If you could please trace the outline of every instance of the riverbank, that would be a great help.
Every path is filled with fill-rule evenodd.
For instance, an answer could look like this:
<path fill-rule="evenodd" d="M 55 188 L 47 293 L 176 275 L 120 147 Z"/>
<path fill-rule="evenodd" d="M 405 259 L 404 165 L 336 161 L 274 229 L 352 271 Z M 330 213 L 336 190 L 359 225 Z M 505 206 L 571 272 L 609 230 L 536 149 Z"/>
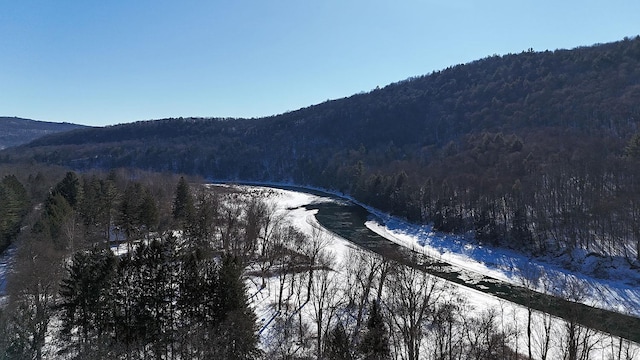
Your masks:
<path fill-rule="evenodd" d="M 413 225 L 370 208 L 365 208 L 351 199 L 334 193 L 323 193 L 321 189 L 309 189 L 279 184 L 259 184 L 263 186 L 279 188 L 283 191 L 302 191 L 317 197 L 333 201 L 313 201 L 303 207 L 312 211 L 318 222 L 331 231 L 360 246 L 382 254 L 392 251 L 387 248 L 380 250 L 370 243 L 378 241 L 369 239 L 364 229 L 393 243 L 427 256 L 437 263 L 435 267 L 427 271 L 474 290 L 537 309 L 562 318 L 574 302 L 578 302 L 577 311 L 584 313 L 582 322 L 587 326 L 607 332 L 611 332 L 636 342 L 640 341 L 639 325 L 640 291 L 634 287 L 621 281 L 607 281 L 569 272 L 549 264 L 541 263 L 507 250 L 477 246 L 460 236 L 434 233 L 429 226 Z M 342 202 L 338 220 L 327 219 L 327 214 L 337 210 L 327 210 L 338 198 Z M 535 292 L 523 291 L 525 286 Z M 358 225 L 363 229 L 355 229 L 354 224 Z M 352 207 L 347 211 L 345 207 Z"/>

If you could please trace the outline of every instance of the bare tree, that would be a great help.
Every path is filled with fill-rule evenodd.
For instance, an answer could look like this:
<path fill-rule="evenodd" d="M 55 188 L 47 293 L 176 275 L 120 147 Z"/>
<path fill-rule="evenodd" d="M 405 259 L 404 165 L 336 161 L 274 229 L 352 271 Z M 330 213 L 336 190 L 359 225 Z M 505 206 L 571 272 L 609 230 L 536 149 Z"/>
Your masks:
<path fill-rule="evenodd" d="M 287 244 L 293 244 L 287 237 L 286 231 L 283 225 L 283 215 L 276 215 L 275 206 L 263 203 L 264 206 L 260 208 L 261 210 L 256 216 L 260 217 L 254 221 L 258 226 L 256 239 L 259 258 L 258 264 L 262 278 L 262 287 L 266 286 L 265 278 L 269 276 L 272 269 L 284 258 L 286 258 Z M 252 211 L 247 211 L 247 217 L 251 216 Z"/>
<path fill-rule="evenodd" d="M 533 329 L 533 337 L 529 346 L 537 349 L 537 357 L 541 360 L 546 360 L 550 354 L 552 342 L 553 330 L 553 318 L 549 313 L 543 312 L 536 312 L 537 316 L 535 317 L 532 325 Z M 541 283 L 543 292 L 548 293 L 550 290 L 551 282 L 545 280 L 546 276 L 543 270 L 539 272 L 539 279 L 542 279 Z"/>
<path fill-rule="evenodd" d="M 505 345 L 504 333 L 498 330 L 496 324 L 498 313 L 496 309 L 491 308 L 484 311 L 478 316 L 469 318 L 464 320 L 465 333 L 467 341 L 467 358 L 476 360 L 491 359 L 506 359 L 510 351 Z"/>
<path fill-rule="evenodd" d="M 533 316 L 533 309 L 531 306 L 533 299 L 533 294 L 528 290 L 535 290 L 537 287 L 542 274 L 537 267 L 529 263 L 528 263 L 523 266 L 519 267 L 517 275 L 521 284 L 525 289 L 527 296 L 526 300 L 527 302 L 526 306 L 527 310 L 527 327 L 526 331 L 527 337 L 528 360 L 533 360 L 533 349 L 532 338 L 533 326 L 532 322 Z"/>
<path fill-rule="evenodd" d="M 383 303 L 390 315 L 391 332 L 397 332 L 402 340 L 404 356 L 407 360 L 419 360 L 426 325 L 435 317 L 436 304 L 447 290 L 443 281 L 414 268 L 398 265 L 390 271 Z"/>
<path fill-rule="evenodd" d="M 265 202 L 254 196 L 243 204 L 244 211 L 243 234 L 244 235 L 242 252 L 245 254 L 253 254 L 256 250 L 263 228 L 264 223 L 268 223 L 270 215 L 269 210 Z"/>
<path fill-rule="evenodd" d="M 277 310 L 280 311 L 283 309 L 283 303 L 288 301 L 287 299 L 293 295 L 293 289 L 289 286 L 289 292 L 285 299 L 284 293 L 288 278 L 293 282 L 295 275 L 296 257 L 297 253 L 292 250 L 296 245 L 305 241 L 306 236 L 295 228 L 291 226 L 287 226 L 279 229 L 273 237 L 273 242 L 271 245 L 271 254 L 273 257 L 273 262 L 277 272 L 279 281 L 278 294 L 278 301 Z"/>
<path fill-rule="evenodd" d="M 62 277 L 63 253 L 55 249 L 53 244 L 36 238 L 32 238 L 27 241 L 20 241 L 15 267 L 16 271 L 11 276 L 8 287 L 10 299 L 6 310 L 12 317 L 14 333 L 14 341 L 23 345 L 23 355 L 29 358 L 41 359 L 43 355 L 43 348 L 50 321 L 54 313 L 53 307 L 57 298 L 59 281 Z"/>
<path fill-rule="evenodd" d="M 296 319 L 293 317 L 277 317 L 266 335 L 267 340 L 266 359 L 281 359 L 283 360 L 302 359 L 307 352 L 305 348 L 305 342 L 300 340 L 310 337 L 309 326 L 301 328 L 295 325 Z"/>
<path fill-rule="evenodd" d="M 376 289 L 376 284 L 380 282 L 383 270 L 387 266 L 387 262 L 381 257 L 373 253 L 358 249 L 350 249 L 343 267 L 345 270 L 346 278 L 345 295 L 348 302 L 348 306 L 354 311 L 355 325 L 353 330 L 354 336 L 354 341 L 357 341 L 358 335 L 363 325 L 365 312 L 371 299 L 372 294 Z"/>
<path fill-rule="evenodd" d="M 611 335 L 609 336 L 610 342 L 610 353 L 608 358 L 612 360 L 630 360 L 638 358 L 640 355 L 640 351 L 637 347 L 632 345 L 631 342 L 620 337 L 615 337 Z"/>
<path fill-rule="evenodd" d="M 585 360 L 589 359 L 590 353 L 599 341 L 595 336 L 597 331 L 580 325 L 578 320 L 584 315 L 580 307 L 571 306 L 568 311 L 567 317 L 565 317 L 565 330 L 561 340 L 564 351 L 564 358 L 568 360 Z M 583 301 L 586 295 L 585 285 L 579 280 L 573 277 L 567 277 L 564 283 L 562 296 L 567 300 L 577 303 Z"/>
<path fill-rule="evenodd" d="M 235 255 L 242 256 L 241 251 L 243 247 L 240 242 L 240 231 L 239 222 L 242 209 L 238 203 L 232 202 L 225 202 L 221 207 L 220 213 L 221 217 L 221 223 L 219 229 L 223 249 Z"/>
<path fill-rule="evenodd" d="M 436 310 L 431 328 L 433 343 L 431 351 L 434 359 L 443 360 L 453 360 L 461 358 L 463 350 L 464 336 L 463 326 L 464 320 L 463 318 L 466 314 L 467 305 L 464 299 L 454 292 L 448 294 L 447 298 L 439 303 Z"/>
<path fill-rule="evenodd" d="M 307 298 L 306 302 L 310 301 L 310 296 L 311 296 L 315 270 L 320 267 L 321 268 L 330 262 L 330 253 L 326 249 L 331 243 L 331 238 L 320 229 L 318 228 L 314 228 L 311 235 L 301 244 L 296 244 L 300 247 L 297 249 L 307 260 L 308 279 L 307 288 Z"/>
<path fill-rule="evenodd" d="M 341 297 L 337 275 L 332 268 L 335 263 L 335 258 L 326 253 L 323 257 L 322 269 L 317 270 L 313 275 L 314 279 L 311 291 L 312 317 L 316 326 L 316 353 L 318 359 L 322 359 L 323 355 L 325 336 L 330 330 L 330 326 L 336 314 L 338 308 L 341 304 Z"/>

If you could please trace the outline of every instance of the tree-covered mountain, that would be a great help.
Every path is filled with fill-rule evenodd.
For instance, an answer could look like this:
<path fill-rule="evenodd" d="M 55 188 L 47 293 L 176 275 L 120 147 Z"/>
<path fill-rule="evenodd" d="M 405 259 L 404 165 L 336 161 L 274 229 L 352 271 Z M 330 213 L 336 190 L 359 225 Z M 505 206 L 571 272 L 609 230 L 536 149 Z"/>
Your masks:
<path fill-rule="evenodd" d="M 439 231 L 474 232 L 476 239 L 538 253 L 553 251 L 569 253 L 578 248 L 599 254 L 637 259 L 640 248 L 640 162 L 640 137 L 635 136 L 640 119 L 640 37 L 573 49 L 493 56 L 392 84 L 382 88 L 279 115 L 257 119 L 168 119 L 80 130 L 43 137 L 25 146 L 0 153 L 0 161 L 32 160 L 67 165 L 77 169 L 127 167 L 195 174 L 217 179 L 288 181 L 342 190 L 369 204 L 415 221 L 432 222 Z"/>
<path fill-rule="evenodd" d="M 67 123 L 60 123 L 40 121 L 33 120 L 14 117 L 0 117 L 0 149 L 25 144 L 44 135 L 67 131 L 85 126 Z"/>

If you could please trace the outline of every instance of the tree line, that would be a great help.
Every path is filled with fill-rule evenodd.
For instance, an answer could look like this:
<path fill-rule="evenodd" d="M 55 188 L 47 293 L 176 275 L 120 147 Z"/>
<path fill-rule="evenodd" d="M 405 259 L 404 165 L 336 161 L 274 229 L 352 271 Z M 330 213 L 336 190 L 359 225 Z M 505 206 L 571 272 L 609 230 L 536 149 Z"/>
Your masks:
<path fill-rule="evenodd" d="M 475 309 L 453 286 L 415 269 L 406 267 L 359 250 L 348 253 L 346 263 L 339 263 L 331 250 L 331 239 L 318 230 L 308 235 L 287 223 L 268 201 L 270 192 L 250 193 L 223 187 L 194 186 L 185 177 L 116 170 L 107 173 L 63 174 L 41 199 L 32 198 L 33 211 L 24 218 L 16 243 L 16 262 L 9 282 L 7 302 L 0 312 L 0 358 L 19 358 L 230 359 L 520 359 L 524 357 L 550 359 L 559 354 L 568 359 L 587 359 L 596 347 L 606 347 L 616 360 L 637 356 L 629 343 L 596 333 L 573 322 L 553 322 L 550 316 L 531 312 L 523 318 L 506 309 Z M 567 293 L 578 299 L 580 289 Z M 34 189 L 27 179 L 24 188 Z"/>

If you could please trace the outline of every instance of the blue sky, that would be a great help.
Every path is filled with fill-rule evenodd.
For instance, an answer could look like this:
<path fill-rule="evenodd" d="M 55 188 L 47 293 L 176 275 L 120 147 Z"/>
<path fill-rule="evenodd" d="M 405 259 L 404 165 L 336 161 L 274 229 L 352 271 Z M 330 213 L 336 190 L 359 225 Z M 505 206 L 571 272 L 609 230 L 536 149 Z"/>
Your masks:
<path fill-rule="evenodd" d="M 141 120 L 183 116 L 228 117 L 256 117 L 272 115 L 347 96 L 408 78 L 496 54 L 517 53 L 530 48 L 539 51 L 571 48 L 614 41 L 640 34 L 640 0 L 608 1 L 448 0 L 437 1 L 319 0 L 210 0 L 206 1 L 118 0 L 99 1 L 75 0 L 0 0 L 0 115 L 100 126 Z"/>

